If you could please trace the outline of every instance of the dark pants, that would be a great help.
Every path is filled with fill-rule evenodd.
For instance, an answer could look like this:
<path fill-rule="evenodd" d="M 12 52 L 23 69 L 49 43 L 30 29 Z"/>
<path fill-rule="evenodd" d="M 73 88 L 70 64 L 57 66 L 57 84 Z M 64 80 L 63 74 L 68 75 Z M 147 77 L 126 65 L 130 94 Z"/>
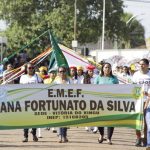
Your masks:
<path fill-rule="evenodd" d="M 27 138 L 28 138 L 28 133 L 29 129 L 24 129 L 24 137 Z M 35 136 L 36 134 L 36 128 L 32 128 L 32 135 Z"/>
<path fill-rule="evenodd" d="M 65 126 L 64 128 L 60 128 L 59 131 L 59 135 L 62 137 L 66 137 L 67 135 L 67 128 Z"/>
<path fill-rule="evenodd" d="M 107 127 L 107 139 L 111 140 L 112 134 L 113 136 L 114 127 Z M 101 136 L 104 136 L 104 127 L 98 127 L 99 132 Z"/>

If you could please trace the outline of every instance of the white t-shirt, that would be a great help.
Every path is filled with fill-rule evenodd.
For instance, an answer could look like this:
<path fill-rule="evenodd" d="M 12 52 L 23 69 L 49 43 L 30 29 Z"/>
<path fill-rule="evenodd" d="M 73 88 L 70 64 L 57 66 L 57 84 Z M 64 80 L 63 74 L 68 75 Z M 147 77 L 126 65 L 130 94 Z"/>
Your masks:
<path fill-rule="evenodd" d="M 138 71 L 136 72 L 135 72 L 132 78 L 132 81 L 135 83 L 139 84 L 143 84 L 150 85 L 150 72 L 149 70 L 147 74 L 144 74 L 139 71 Z"/>
<path fill-rule="evenodd" d="M 74 78 L 76 77 L 70 77 L 70 84 L 78 84 L 78 80 L 76 79 Z"/>
<path fill-rule="evenodd" d="M 42 81 L 42 79 L 36 74 L 32 75 L 34 76 L 30 76 L 26 74 L 24 75 L 22 75 L 20 79 L 20 84 L 28 84 L 37 83 L 41 83 Z"/>
<path fill-rule="evenodd" d="M 147 72 L 149 73 L 144 74 L 139 71 L 135 72 L 132 79 L 133 83 L 136 83 L 144 86 L 142 86 L 143 91 L 149 92 L 148 91 L 148 90 L 150 87 L 150 71 Z M 144 100 L 145 101 L 147 97 L 145 95 Z"/>
<path fill-rule="evenodd" d="M 81 76 L 77 76 L 77 81 L 78 79 L 77 84 L 83 84 L 84 76 L 82 74 Z"/>

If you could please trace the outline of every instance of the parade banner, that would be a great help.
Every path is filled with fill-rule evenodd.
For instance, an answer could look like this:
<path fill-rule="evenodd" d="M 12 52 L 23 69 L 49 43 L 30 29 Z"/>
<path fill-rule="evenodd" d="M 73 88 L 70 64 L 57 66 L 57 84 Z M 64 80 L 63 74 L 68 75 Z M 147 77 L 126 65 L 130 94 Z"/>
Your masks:
<path fill-rule="evenodd" d="M 47 85 L 41 84 L 19 84 L 13 85 L 4 85 L 0 86 L 0 129 L 16 129 L 20 128 L 43 127 L 59 127 L 66 126 L 64 127 L 75 126 L 100 126 L 123 127 L 129 127 L 137 129 L 141 129 L 142 121 L 142 112 L 143 105 L 141 93 L 141 87 L 137 85 L 86 85 L 88 84 L 80 85 L 57 85 L 51 84 Z"/>

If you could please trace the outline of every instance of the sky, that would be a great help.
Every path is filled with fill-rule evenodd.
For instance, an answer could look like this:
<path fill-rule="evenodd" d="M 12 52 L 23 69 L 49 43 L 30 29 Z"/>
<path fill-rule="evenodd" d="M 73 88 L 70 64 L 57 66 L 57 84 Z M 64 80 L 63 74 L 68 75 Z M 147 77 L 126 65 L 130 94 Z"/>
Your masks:
<path fill-rule="evenodd" d="M 148 38 L 150 38 L 150 0 L 122 0 L 124 1 L 125 9 L 124 7 L 125 12 L 128 12 L 133 14 L 133 17 L 134 15 L 136 19 L 144 26 L 145 32 L 145 36 L 146 40 Z"/>

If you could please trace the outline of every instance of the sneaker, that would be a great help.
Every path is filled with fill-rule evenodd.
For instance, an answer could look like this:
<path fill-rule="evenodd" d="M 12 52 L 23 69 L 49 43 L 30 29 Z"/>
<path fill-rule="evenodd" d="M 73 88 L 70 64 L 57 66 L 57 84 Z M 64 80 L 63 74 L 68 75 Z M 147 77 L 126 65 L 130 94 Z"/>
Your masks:
<path fill-rule="evenodd" d="M 59 140 L 58 143 L 62 143 L 62 140 Z"/>
<path fill-rule="evenodd" d="M 56 128 L 52 128 L 52 132 L 54 133 L 58 133 L 57 132 Z"/>
<path fill-rule="evenodd" d="M 135 146 L 140 147 L 141 147 L 141 138 L 138 138 L 136 141 L 136 142 Z"/>
<path fill-rule="evenodd" d="M 142 147 L 146 147 L 147 145 L 147 139 L 143 138 L 142 139 L 142 143 L 143 143 Z"/>
<path fill-rule="evenodd" d="M 85 127 L 85 129 L 88 133 L 89 132 L 89 128 L 87 127 Z"/>
<path fill-rule="evenodd" d="M 64 137 L 63 143 L 67 143 L 68 141 L 67 137 Z"/>
<path fill-rule="evenodd" d="M 33 141 L 36 142 L 38 141 L 38 139 L 36 135 L 34 136 L 33 137 Z"/>
<path fill-rule="evenodd" d="M 95 133 L 97 133 L 98 129 L 98 127 L 94 127 L 92 132 Z"/>
<path fill-rule="evenodd" d="M 112 141 L 109 139 L 107 139 L 107 143 L 110 145 L 112 145 Z"/>
<path fill-rule="evenodd" d="M 28 142 L 28 138 L 23 138 L 25 139 L 21 142 Z"/>

